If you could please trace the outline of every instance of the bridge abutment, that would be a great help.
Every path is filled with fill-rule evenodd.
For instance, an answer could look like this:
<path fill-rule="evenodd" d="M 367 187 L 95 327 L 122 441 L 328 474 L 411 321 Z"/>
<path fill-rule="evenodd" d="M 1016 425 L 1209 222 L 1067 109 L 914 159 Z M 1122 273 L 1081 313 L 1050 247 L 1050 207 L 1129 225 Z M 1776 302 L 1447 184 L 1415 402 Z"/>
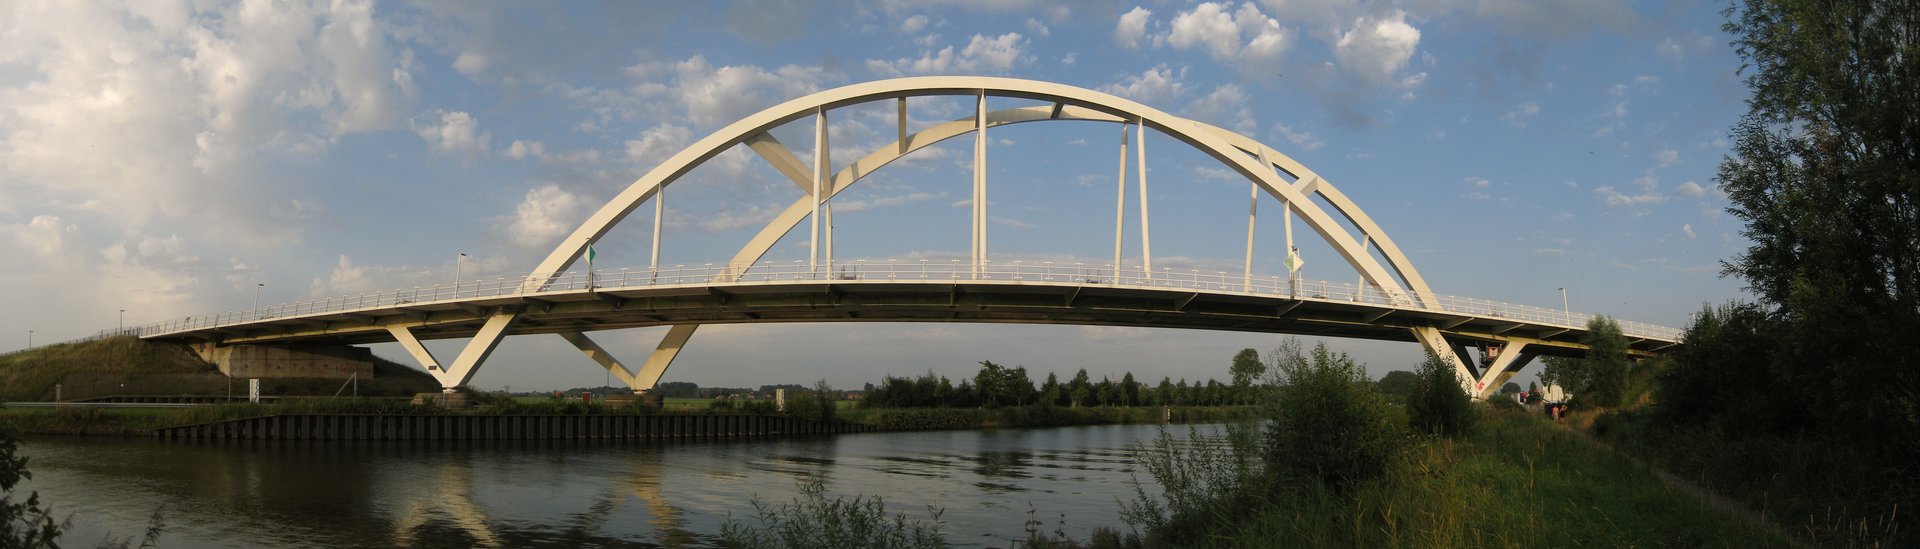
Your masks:
<path fill-rule="evenodd" d="M 337 344 L 293 343 L 249 344 L 226 346 L 206 343 L 193 346 L 201 358 L 216 365 L 223 374 L 238 378 L 317 378 L 346 379 L 357 374 L 361 379 L 373 378 L 372 350 L 357 346 Z"/>

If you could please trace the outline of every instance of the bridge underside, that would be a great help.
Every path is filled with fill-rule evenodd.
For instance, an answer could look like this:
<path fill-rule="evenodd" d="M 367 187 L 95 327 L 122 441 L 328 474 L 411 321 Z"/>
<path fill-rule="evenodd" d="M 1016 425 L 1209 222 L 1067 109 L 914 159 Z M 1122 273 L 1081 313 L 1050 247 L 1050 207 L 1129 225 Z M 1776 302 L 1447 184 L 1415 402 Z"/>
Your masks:
<path fill-rule="evenodd" d="M 518 312 L 518 317 L 505 334 L 559 334 L 683 324 L 794 322 L 950 322 L 1100 325 L 1240 331 L 1419 342 L 1413 328 L 1437 330 L 1452 345 L 1525 343 L 1533 355 L 1582 356 L 1584 330 L 1494 317 L 1484 317 L 1332 300 L 1302 299 L 1202 290 L 1095 287 L 1053 283 L 866 283 L 807 282 L 720 287 L 622 288 L 383 307 L 194 330 L 159 337 L 215 342 L 223 345 L 288 341 L 321 341 L 350 344 L 394 342 L 393 328 L 404 328 L 420 340 L 474 337 L 496 312 Z M 1655 352 L 1672 343 L 1653 340 L 1629 340 L 1635 354 Z"/>

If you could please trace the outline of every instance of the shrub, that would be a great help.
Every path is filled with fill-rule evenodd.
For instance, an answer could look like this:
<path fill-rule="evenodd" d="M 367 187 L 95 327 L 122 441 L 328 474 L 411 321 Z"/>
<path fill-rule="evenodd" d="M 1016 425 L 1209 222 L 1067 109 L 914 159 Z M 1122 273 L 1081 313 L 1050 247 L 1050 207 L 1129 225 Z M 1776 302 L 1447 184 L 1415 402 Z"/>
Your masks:
<path fill-rule="evenodd" d="M 9 426 L 0 425 L 0 547 L 58 547 L 57 541 L 67 527 L 68 523 L 55 521 L 50 508 L 42 503 L 37 492 L 30 493 L 24 501 L 15 501 L 13 489 L 21 481 L 32 477 L 26 466 L 29 458 L 17 455 L 19 440 L 14 430 Z"/>
<path fill-rule="evenodd" d="M 1418 382 L 1407 396 L 1406 410 L 1410 420 L 1410 426 L 1415 432 L 1432 436 L 1456 437 L 1471 433 L 1478 418 L 1477 411 L 1462 386 L 1453 367 L 1429 352 L 1417 370 Z"/>
<path fill-rule="evenodd" d="M 931 518 L 926 520 L 912 519 L 903 514 L 889 514 L 879 496 L 825 497 L 823 482 L 816 478 L 810 478 L 800 483 L 801 494 L 791 501 L 775 507 L 754 500 L 759 527 L 746 525 L 729 517 L 722 525 L 721 537 L 725 546 L 759 548 L 868 547 L 906 548 L 947 547 L 940 530 L 941 509 L 929 507 Z"/>
<path fill-rule="evenodd" d="M 1275 386 L 1268 403 L 1265 454 L 1265 465 L 1274 472 L 1288 472 L 1312 478 L 1339 491 L 1380 475 L 1404 445 L 1406 421 L 1365 377 L 1364 370 L 1344 353 L 1330 352 L 1323 343 L 1315 346 L 1309 358 L 1301 353 L 1297 340 L 1288 340 L 1268 358 Z"/>

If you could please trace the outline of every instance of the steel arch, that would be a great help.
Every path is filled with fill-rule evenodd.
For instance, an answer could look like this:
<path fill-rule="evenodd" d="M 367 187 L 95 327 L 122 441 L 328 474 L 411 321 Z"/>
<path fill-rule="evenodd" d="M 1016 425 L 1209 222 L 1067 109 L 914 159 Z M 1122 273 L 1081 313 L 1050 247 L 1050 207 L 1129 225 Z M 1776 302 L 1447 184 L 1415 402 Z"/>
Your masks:
<path fill-rule="evenodd" d="M 565 238 L 522 282 L 523 291 L 536 291 L 566 271 L 593 242 L 610 231 L 631 213 L 688 172 L 734 146 L 747 144 L 808 193 L 768 224 L 730 263 L 739 269 L 723 277 L 738 277 L 781 237 L 812 215 L 816 204 L 848 188 L 870 172 L 920 148 L 986 127 L 1031 121 L 1064 119 L 1105 121 L 1150 127 L 1214 158 L 1285 204 L 1324 240 L 1365 280 L 1396 300 L 1430 304 L 1434 294 L 1403 253 L 1367 215 L 1333 185 L 1293 159 L 1253 139 L 1217 127 L 1179 117 L 1133 101 L 1097 91 L 1050 82 L 992 77 L 932 76 L 875 81 L 822 91 L 782 103 L 736 121 L 676 153 L 621 191 Z M 773 128 L 836 108 L 872 102 L 925 96 L 1010 97 L 1048 102 L 1054 105 L 1009 109 L 936 125 L 888 145 L 828 176 L 817 197 L 808 187 L 816 176 L 769 133 Z M 567 339 L 637 389 L 650 388 L 698 325 L 676 325 L 637 375 L 579 333 Z M 464 385 L 519 316 L 518 311 L 495 311 L 449 368 L 429 368 L 446 388 Z M 392 334 L 424 364 L 437 365 L 404 328 Z M 1362 232 L 1358 240 L 1309 197 L 1318 195 Z M 1366 249 L 1369 242 L 1377 244 L 1387 263 L 1383 264 Z M 1289 183 L 1275 168 L 1296 179 Z"/>

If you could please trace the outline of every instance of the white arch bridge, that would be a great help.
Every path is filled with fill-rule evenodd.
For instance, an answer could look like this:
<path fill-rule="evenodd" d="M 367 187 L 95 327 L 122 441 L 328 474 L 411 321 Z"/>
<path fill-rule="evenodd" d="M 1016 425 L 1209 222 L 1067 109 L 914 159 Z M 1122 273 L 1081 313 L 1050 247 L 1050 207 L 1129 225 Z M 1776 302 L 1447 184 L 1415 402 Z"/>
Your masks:
<path fill-rule="evenodd" d="M 700 325 L 714 323 L 900 321 L 1120 325 L 1301 334 L 1418 342 L 1454 366 L 1464 385 L 1484 397 L 1537 355 L 1580 356 L 1588 315 L 1435 294 L 1385 232 L 1331 183 L 1277 150 L 1241 135 L 1097 91 L 1038 81 L 977 77 L 919 77 L 863 83 L 808 95 L 748 116 L 691 145 L 639 178 L 584 222 L 524 279 L 311 300 L 246 311 L 177 319 L 136 328 L 140 337 L 232 345 L 301 341 L 358 344 L 397 341 L 449 390 L 467 383 L 505 335 L 558 334 L 638 392 L 651 389 Z M 993 127 L 1058 119 L 1121 123 L 1113 263 L 992 261 L 988 252 L 986 138 Z M 967 260 L 931 261 L 921 259 L 836 261 L 833 256 L 832 199 L 876 170 L 910 153 L 970 133 L 974 139 L 971 255 Z M 1153 267 L 1144 144 L 1148 128 L 1193 147 L 1251 182 L 1245 264 L 1240 273 L 1157 270 Z M 793 182 L 801 194 L 730 259 L 697 266 L 659 266 L 661 192 L 688 172 L 736 145 L 745 145 Z M 1298 216 L 1359 275 L 1356 283 L 1340 284 L 1253 272 L 1253 243 L 1261 194 L 1282 204 L 1288 250 L 1292 250 L 1292 218 Z M 834 170 L 828 140 L 829 118 L 837 108 L 895 101 L 898 140 Z M 648 201 L 654 206 L 653 265 L 638 269 L 567 271 L 595 241 Z M 636 371 L 611 356 L 587 335 L 590 331 L 671 325 L 666 337 Z M 928 96 L 964 97 L 975 105 L 975 115 L 908 132 L 908 99 Z M 1644 357 L 1678 345 L 1678 329 L 1621 321 L 1631 352 Z M 769 131 L 811 116 L 816 124 L 812 162 L 802 161 Z M 810 259 L 791 263 L 764 262 L 765 253 L 802 223 L 808 223 Z M 1137 191 L 1138 263 L 1123 263 L 1130 176 Z M 420 344 L 421 339 L 471 338 L 452 363 L 443 363 Z M 1021 98 L 1039 104 L 989 112 L 987 97 Z"/>

